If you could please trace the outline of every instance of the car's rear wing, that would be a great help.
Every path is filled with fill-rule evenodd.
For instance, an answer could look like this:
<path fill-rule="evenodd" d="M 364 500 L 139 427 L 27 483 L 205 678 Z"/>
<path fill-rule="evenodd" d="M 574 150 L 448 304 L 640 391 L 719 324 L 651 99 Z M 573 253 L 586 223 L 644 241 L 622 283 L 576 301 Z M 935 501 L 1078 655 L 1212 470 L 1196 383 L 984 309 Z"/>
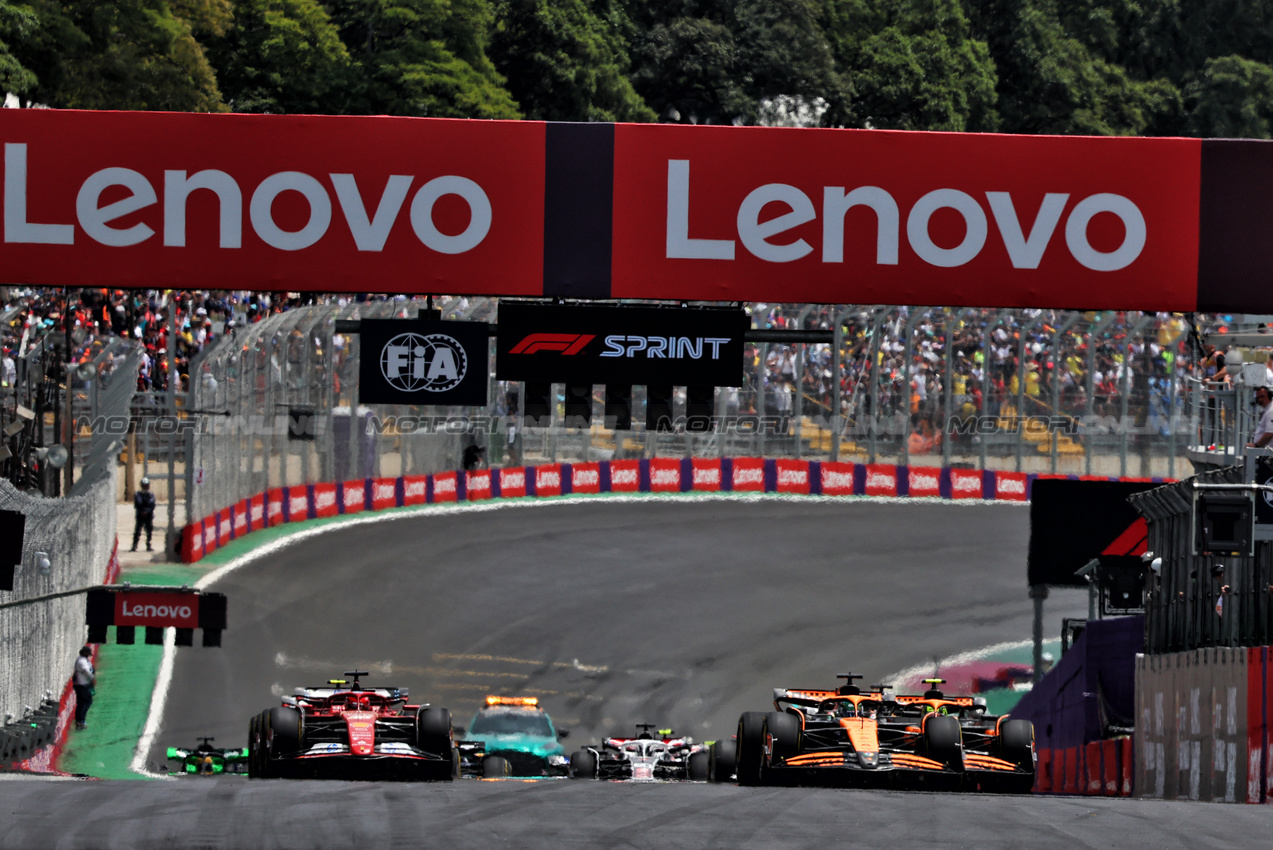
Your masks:
<path fill-rule="evenodd" d="M 971 706 L 975 705 L 975 698 L 964 696 L 959 697 L 953 696 L 945 696 L 936 699 L 927 697 L 922 695 L 896 695 L 894 698 L 898 704 L 905 705 L 927 702 L 940 702 L 960 706 Z"/>

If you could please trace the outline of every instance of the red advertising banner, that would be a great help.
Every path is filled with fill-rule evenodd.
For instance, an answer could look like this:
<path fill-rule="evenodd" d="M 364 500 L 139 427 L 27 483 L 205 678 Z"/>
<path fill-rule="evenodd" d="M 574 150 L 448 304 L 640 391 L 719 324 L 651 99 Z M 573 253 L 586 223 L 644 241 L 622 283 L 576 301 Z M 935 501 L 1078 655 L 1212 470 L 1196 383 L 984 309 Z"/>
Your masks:
<path fill-rule="evenodd" d="M 953 468 L 950 470 L 951 492 L 951 499 L 983 499 L 982 471 Z"/>
<path fill-rule="evenodd" d="M 369 116 L 303 116 L 14 109 L 0 113 L 4 195 L 0 263 L 9 281 L 43 285 L 219 288 L 227 279 L 254 290 L 361 291 L 369 279 L 393 281 L 398 291 L 527 296 L 1116 309 L 1269 312 L 1273 305 L 1263 274 L 1273 260 L 1273 246 L 1262 236 L 1272 228 L 1273 150 L 1256 140 L 1087 137 L 641 124 L 575 124 Z"/>
<path fill-rule="evenodd" d="M 492 493 L 491 476 L 491 470 L 481 470 L 466 473 L 466 487 L 467 499 L 471 501 L 484 500 L 491 498 Z"/>
<path fill-rule="evenodd" d="M 219 546 L 223 546 L 229 543 L 232 539 L 232 509 L 227 508 L 217 512 L 216 516 L 217 524 L 217 538 Z"/>
<path fill-rule="evenodd" d="M 941 470 L 937 468 L 917 467 L 909 467 L 908 472 L 908 496 L 913 497 L 940 497 L 940 478 Z"/>
<path fill-rule="evenodd" d="M 1027 474 L 1014 472 L 995 472 L 995 499 L 1011 501 L 1026 501 Z"/>
<path fill-rule="evenodd" d="M 692 476 L 691 489 L 699 491 L 719 492 L 722 488 L 721 460 L 715 458 L 692 458 Z"/>
<path fill-rule="evenodd" d="M 454 502 L 458 500 L 457 472 L 446 472 L 433 474 L 433 502 Z"/>
<path fill-rule="evenodd" d="M 611 492 L 638 492 L 640 488 L 640 462 L 636 460 L 618 460 L 609 462 L 611 486 Z"/>
<path fill-rule="evenodd" d="M 498 469 L 500 491 L 501 497 L 521 497 L 526 495 L 526 471 L 524 467 Z"/>
<path fill-rule="evenodd" d="M 822 462 L 821 467 L 821 487 L 823 495 L 852 495 L 854 486 L 854 464 L 845 462 Z"/>
<path fill-rule="evenodd" d="M 308 495 L 306 485 L 288 487 L 289 517 L 290 522 L 302 521 L 309 518 Z"/>
<path fill-rule="evenodd" d="M 344 481 L 341 508 L 341 513 L 350 514 L 365 511 L 366 503 L 365 479 Z"/>
<path fill-rule="evenodd" d="M 166 592 L 128 592 L 115 592 L 115 604 L 114 625 L 119 626 L 140 626 L 194 628 L 198 627 L 199 596 L 194 593 Z"/>
<path fill-rule="evenodd" d="M 266 498 L 265 494 L 257 494 L 249 499 L 249 520 L 250 530 L 255 531 L 263 529 L 266 525 Z"/>
<path fill-rule="evenodd" d="M 821 303 L 941 304 L 1115 308 L 1151 303 L 1172 310 L 1192 310 L 1197 302 L 1200 141 L 1183 139 L 1135 139 L 844 130 L 833 131 L 658 125 L 616 125 L 614 139 L 612 297 L 768 301 L 780 279 L 784 299 Z"/>
<path fill-rule="evenodd" d="M 537 496 L 554 496 L 561 495 L 562 490 L 561 475 L 561 467 L 557 464 L 536 467 L 535 471 L 535 491 Z"/>
<path fill-rule="evenodd" d="M 404 476 L 404 505 L 424 504 L 427 499 L 427 474 L 417 476 Z"/>
<path fill-rule="evenodd" d="M 248 523 L 248 501 L 245 499 L 237 503 L 234 509 L 233 518 L 233 534 L 236 538 L 242 536 L 250 531 Z"/>
<path fill-rule="evenodd" d="M 273 526 L 281 524 L 284 520 L 284 510 L 285 488 L 273 488 L 267 492 L 267 517 L 269 526 Z"/>
<path fill-rule="evenodd" d="M 203 533 L 203 522 L 189 523 L 182 532 L 182 550 L 181 555 L 184 563 L 192 563 L 202 558 L 204 554 Z"/>
<path fill-rule="evenodd" d="M 779 459 L 775 461 L 777 474 L 776 487 L 777 492 L 809 494 L 810 490 L 809 462 L 791 459 Z"/>
<path fill-rule="evenodd" d="M 869 496 L 896 496 L 898 491 L 897 482 L 897 467 L 893 465 L 881 464 L 866 464 L 865 494 Z"/>
<path fill-rule="evenodd" d="M 571 464 L 571 493 L 595 494 L 600 492 L 600 464 L 595 462 Z"/>
<path fill-rule="evenodd" d="M 543 123 L 373 117 L 266 116 L 6 109 L 0 127 L 5 159 L 5 215 L 2 254 L 7 279 L 31 284 L 161 288 L 177 281 L 187 287 L 217 289 L 230 280 L 248 289 L 358 291 L 371 279 L 396 281 L 420 291 L 475 292 L 494 286 L 502 294 L 536 295 L 542 293 L 545 129 Z"/>
<path fill-rule="evenodd" d="M 681 461 L 677 458 L 654 458 L 649 461 L 650 492 L 681 492 Z"/>
<path fill-rule="evenodd" d="M 335 516 L 338 512 L 336 485 L 331 483 L 314 484 L 315 512 L 317 518 Z"/>
<path fill-rule="evenodd" d="M 372 481 L 372 501 L 373 509 L 379 510 L 396 507 L 396 478 L 379 478 Z"/>
<path fill-rule="evenodd" d="M 747 491 L 764 492 L 764 460 L 760 458 L 734 458 L 732 464 L 731 483 L 733 491 Z"/>

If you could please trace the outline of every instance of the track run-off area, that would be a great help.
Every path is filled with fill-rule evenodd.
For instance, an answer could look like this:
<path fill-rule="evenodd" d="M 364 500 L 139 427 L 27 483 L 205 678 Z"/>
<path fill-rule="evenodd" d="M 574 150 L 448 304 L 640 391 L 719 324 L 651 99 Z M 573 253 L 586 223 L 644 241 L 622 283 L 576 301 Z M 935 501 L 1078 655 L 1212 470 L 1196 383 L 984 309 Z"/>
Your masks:
<path fill-rule="evenodd" d="M 220 649 L 167 648 L 136 766 L 145 772 L 163 763 L 164 750 L 210 734 L 223 747 L 244 745 L 249 718 L 298 686 L 315 685 L 354 668 L 370 671 L 366 684 L 408 687 L 413 701 L 446 706 L 465 727 L 485 694 L 535 695 L 568 736 L 567 751 L 650 722 L 705 741 L 732 734 L 741 711 L 768 709 L 773 687 L 832 687 L 837 673 L 862 673 L 871 684 L 923 663 L 1029 638 L 1033 612 L 1025 581 L 1029 510 L 1019 505 L 801 497 L 614 496 L 406 509 L 298 530 L 209 572 L 199 585 L 227 594 L 230 621 Z M 935 846 L 1086 846 L 1225 847 L 1269 833 L 1273 809 L 1124 799 L 1024 797 L 830 789 L 505 780 L 415 784 L 257 780 L 230 776 L 145 782 L 20 780 L 0 783 L 0 847 L 302 847 L 411 845 L 614 847 L 800 847 L 831 842 L 883 848 L 916 841 Z M 1058 635 L 1062 617 L 1085 615 L 1085 594 L 1060 592 L 1047 601 L 1044 636 Z"/>

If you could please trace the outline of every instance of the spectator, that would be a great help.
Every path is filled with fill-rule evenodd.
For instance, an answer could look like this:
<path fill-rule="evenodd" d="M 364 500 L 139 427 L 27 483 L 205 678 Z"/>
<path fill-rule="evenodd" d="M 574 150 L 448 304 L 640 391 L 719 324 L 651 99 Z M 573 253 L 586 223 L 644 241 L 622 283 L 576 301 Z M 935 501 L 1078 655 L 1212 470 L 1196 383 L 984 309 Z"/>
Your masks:
<path fill-rule="evenodd" d="M 93 701 L 96 681 L 95 670 L 91 662 L 93 651 L 91 647 L 86 645 L 80 650 L 74 666 L 73 679 L 73 689 L 76 696 L 75 721 L 76 728 L 80 730 L 87 728 L 86 718 Z"/>
<path fill-rule="evenodd" d="M 1252 442 L 1247 444 L 1247 447 L 1263 448 L 1273 441 L 1273 407 L 1270 403 L 1273 391 L 1268 387 L 1258 387 L 1255 392 L 1255 399 L 1260 414 L 1252 438 Z"/>
<path fill-rule="evenodd" d="M 470 444 L 464 449 L 462 463 L 464 470 L 470 472 L 481 468 L 484 464 L 484 449 L 476 444 Z"/>
<path fill-rule="evenodd" d="M 156 503 L 155 496 L 150 491 L 150 483 L 148 478 L 142 478 L 139 490 L 135 493 L 134 500 L 135 524 L 132 545 L 130 551 L 136 552 L 141 533 L 145 529 L 146 539 L 146 551 L 152 551 L 153 520 Z"/>

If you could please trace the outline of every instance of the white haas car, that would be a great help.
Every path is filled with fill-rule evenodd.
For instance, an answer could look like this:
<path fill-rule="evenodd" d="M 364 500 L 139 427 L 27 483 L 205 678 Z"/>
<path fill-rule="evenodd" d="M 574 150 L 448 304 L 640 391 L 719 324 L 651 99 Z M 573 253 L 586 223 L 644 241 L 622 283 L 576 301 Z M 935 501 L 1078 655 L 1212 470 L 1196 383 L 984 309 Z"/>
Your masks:
<path fill-rule="evenodd" d="M 707 781 L 709 753 L 704 745 L 696 744 L 691 737 L 679 737 L 670 729 L 657 730 L 658 738 L 651 734 L 654 724 L 638 724 L 639 734 L 634 738 L 609 737 L 598 747 L 586 747 L 570 755 L 570 774 L 572 778 L 645 781 L 670 780 Z"/>

